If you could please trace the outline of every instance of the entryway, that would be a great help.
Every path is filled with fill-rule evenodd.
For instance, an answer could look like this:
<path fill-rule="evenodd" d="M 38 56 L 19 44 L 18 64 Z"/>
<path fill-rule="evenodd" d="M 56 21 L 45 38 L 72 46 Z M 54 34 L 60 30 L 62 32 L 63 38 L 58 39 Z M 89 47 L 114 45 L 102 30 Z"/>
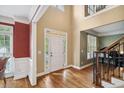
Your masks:
<path fill-rule="evenodd" d="M 44 56 L 45 60 L 44 67 L 46 73 L 51 72 L 64 68 L 67 64 L 67 33 L 61 31 L 57 31 L 49 29 L 45 29 L 45 35 L 44 44 L 45 52 L 44 51 L 45 58 Z"/>

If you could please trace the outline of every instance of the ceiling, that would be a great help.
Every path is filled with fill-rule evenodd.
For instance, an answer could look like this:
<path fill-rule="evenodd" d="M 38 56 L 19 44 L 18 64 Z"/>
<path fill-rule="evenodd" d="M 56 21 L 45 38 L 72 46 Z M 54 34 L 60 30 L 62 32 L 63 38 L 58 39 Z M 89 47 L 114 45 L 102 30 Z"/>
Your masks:
<path fill-rule="evenodd" d="M 33 5 L 0 5 L 0 15 L 7 15 L 20 18 L 24 18 L 27 19 L 25 18 L 29 19 L 30 14 L 32 6 Z"/>
<path fill-rule="evenodd" d="M 124 30 L 124 21 L 119 21 L 121 22 L 118 22 L 110 24 L 103 26 L 95 28 L 93 30 L 100 33 L 103 32 L 101 33 L 106 32 L 110 32 L 117 31 Z"/>
<path fill-rule="evenodd" d="M 87 32 L 93 32 L 93 33 L 98 35 L 99 36 L 113 35 L 118 34 L 122 34 L 123 33 L 124 35 L 124 21 L 120 21 L 118 22 L 114 22 L 116 23 L 109 24 L 99 27 L 88 30 Z"/>

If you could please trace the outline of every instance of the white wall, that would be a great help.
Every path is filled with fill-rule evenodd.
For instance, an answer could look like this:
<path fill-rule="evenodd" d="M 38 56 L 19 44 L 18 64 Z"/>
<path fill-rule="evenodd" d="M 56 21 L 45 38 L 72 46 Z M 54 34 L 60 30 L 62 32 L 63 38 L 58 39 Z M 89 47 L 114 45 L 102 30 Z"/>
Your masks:
<path fill-rule="evenodd" d="M 31 27 L 31 31 L 32 29 L 30 36 L 31 34 L 31 36 L 30 40 L 31 38 L 30 43 L 30 47 L 31 45 L 30 50 L 31 55 L 30 62 L 29 67 L 30 65 L 29 69 L 30 67 L 29 74 L 29 79 L 32 86 L 36 85 L 37 84 L 37 80 L 36 73 L 37 72 L 36 69 L 36 23 L 33 23 L 32 21 Z"/>

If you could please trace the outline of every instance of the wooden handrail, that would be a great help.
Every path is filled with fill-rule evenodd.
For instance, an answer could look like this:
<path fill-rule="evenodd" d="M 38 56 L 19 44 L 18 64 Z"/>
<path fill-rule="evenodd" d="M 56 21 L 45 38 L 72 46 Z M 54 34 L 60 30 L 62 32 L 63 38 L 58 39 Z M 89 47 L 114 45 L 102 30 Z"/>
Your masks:
<path fill-rule="evenodd" d="M 118 40 L 112 44 L 101 51 L 102 52 L 106 52 L 110 49 L 114 47 L 120 43 L 120 41 L 124 39 L 124 36 L 122 37 Z"/>
<path fill-rule="evenodd" d="M 99 85 L 97 86 L 102 86 L 102 82 L 101 84 L 102 79 L 107 80 L 109 82 L 111 82 L 111 78 L 112 74 L 114 77 L 114 70 L 115 66 L 117 66 L 118 66 L 118 73 L 118 77 L 120 77 L 120 70 L 121 64 L 120 66 L 121 60 L 120 63 L 119 60 L 117 59 L 121 59 L 119 58 L 123 59 L 123 57 L 121 57 L 120 52 L 120 46 L 123 47 L 123 56 L 124 54 L 124 43 L 123 39 L 124 41 L 124 36 L 122 37 L 109 46 L 102 50 L 98 51 L 94 51 L 93 56 L 94 59 L 93 64 L 93 82 L 96 86 Z M 118 53 L 117 57 L 114 53 L 114 55 L 109 54 L 112 52 L 114 51 Z M 112 62 L 113 60 L 113 62 L 112 66 L 110 63 L 110 58 Z M 120 64 L 116 65 L 115 62 L 118 63 L 119 61 L 119 63 Z M 114 59 L 116 58 L 118 61 L 118 62 Z M 117 51 L 114 50 L 117 49 Z M 111 70 L 111 65 L 112 67 L 112 68 Z M 104 55 L 101 55 L 102 54 Z M 110 73 L 111 72 L 113 73 Z"/>

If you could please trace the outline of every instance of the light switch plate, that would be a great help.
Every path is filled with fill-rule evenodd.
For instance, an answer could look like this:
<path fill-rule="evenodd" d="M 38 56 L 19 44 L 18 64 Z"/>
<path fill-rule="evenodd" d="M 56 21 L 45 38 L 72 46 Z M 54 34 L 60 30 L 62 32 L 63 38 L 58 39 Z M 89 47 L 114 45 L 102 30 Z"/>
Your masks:
<path fill-rule="evenodd" d="M 41 51 L 38 51 L 38 54 L 41 54 Z"/>

